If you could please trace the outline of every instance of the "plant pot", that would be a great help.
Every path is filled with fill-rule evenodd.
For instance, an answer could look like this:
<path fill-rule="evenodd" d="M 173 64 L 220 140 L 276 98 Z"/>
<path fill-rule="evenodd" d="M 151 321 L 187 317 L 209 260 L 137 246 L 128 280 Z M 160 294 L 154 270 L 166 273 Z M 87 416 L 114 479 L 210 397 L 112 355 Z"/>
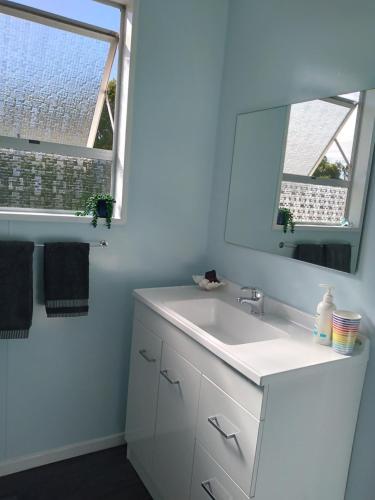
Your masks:
<path fill-rule="evenodd" d="M 108 214 L 107 204 L 106 200 L 98 200 L 96 210 L 97 214 L 99 218 L 107 218 Z"/>
<path fill-rule="evenodd" d="M 285 223 L 285 213 L 280 211 L 278 212 L 277 221 L 277 225 L 282 225 L 282 227 Z"/>

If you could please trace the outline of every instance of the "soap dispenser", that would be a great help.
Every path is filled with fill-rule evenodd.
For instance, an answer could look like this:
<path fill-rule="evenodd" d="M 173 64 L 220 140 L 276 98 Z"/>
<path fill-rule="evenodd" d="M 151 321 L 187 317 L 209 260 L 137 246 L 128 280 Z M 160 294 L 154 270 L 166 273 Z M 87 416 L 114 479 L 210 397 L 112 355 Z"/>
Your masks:
<path fill-rule="evenodd" d="M 320 287 L 328 289 L 327 290 L 323 297 L 322 301 L 318 304 L 316 314 L 315 324 L 313 332 L 313 338 L 315 342 L 327 346 L 331 345 L 332 339 L 332 315 L 336 308 L 335 304 L 333 302 L 333 298 L 332 291 L 335 287 L 321 283 Z"/>

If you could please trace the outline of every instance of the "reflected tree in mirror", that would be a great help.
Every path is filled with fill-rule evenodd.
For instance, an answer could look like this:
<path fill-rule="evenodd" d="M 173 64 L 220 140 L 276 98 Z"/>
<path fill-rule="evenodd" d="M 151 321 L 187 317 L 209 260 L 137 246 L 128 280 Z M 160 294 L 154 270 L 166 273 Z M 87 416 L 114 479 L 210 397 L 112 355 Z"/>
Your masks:
<path fill-rule="evenodd" d="M 317 178 L 326 179 L 340 179 L 344 171 L 345 167 L 341 162 L 337 161 L 335 163 L 329 162 L 327 156 L 324 156 L 314 173 L 313 177 Z"/>

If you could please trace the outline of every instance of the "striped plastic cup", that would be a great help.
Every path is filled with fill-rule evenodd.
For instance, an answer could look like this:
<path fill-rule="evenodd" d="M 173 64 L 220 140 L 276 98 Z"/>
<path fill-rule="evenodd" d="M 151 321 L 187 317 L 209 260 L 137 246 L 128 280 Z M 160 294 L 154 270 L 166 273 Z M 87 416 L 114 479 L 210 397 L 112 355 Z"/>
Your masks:
<path fill-rule="evenodd" d="M 332 346 L 335 351 L 341 354 L 348 355 L 352 355 L 354 347 L 358 334 L 361 317 L 359 314 L 348 311 L 339 310 L 333 312 Z"/>

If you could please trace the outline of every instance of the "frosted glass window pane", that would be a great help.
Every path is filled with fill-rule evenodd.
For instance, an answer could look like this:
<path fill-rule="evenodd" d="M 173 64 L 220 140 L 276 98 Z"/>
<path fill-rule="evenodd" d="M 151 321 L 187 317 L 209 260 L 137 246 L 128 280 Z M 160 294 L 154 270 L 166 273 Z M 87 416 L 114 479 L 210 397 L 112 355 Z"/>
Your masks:
<path fill-rule="evenodd" d="M 110 46 L 109 42 L 62 30 L 4 14 L 0 14 L 0 135 L 53 142 L 67 145 L 86 146 L 97 100 L 104 69 Z"/>
<path fill-rule="evenodd" d="M 51 153 L 33 152 L 0 147 L 0 207 L 17 208 L 53 209 L 73 211 L 81 209 L 83 201 L 93 194 L 110 191 L 111 181 L 111 169 L 112 163 L 111 159 L 96 159 Z"/>
<path fill-rule="evenodd" d="M 334 104 L 320 100 L 306 102 L 297 104 L 291 106 L 290 116 L 284 164 L 284 173 L 300 175 L 309 175 L 312 169 L 340 125 L 350 111 L 350 108 Z"/>
<path fill-rule="evenodd" d="M 294 220 L 299 223 L 314 224 L 325 224 L 340 225 L 342 219 L 345 215 L 345 211 L 348 189 L 345 187 L 339 187 L 323 185 L 294 182 L 282 181 L 281 185 L 280 208 L 288 208 L 293 212 Z"/>

